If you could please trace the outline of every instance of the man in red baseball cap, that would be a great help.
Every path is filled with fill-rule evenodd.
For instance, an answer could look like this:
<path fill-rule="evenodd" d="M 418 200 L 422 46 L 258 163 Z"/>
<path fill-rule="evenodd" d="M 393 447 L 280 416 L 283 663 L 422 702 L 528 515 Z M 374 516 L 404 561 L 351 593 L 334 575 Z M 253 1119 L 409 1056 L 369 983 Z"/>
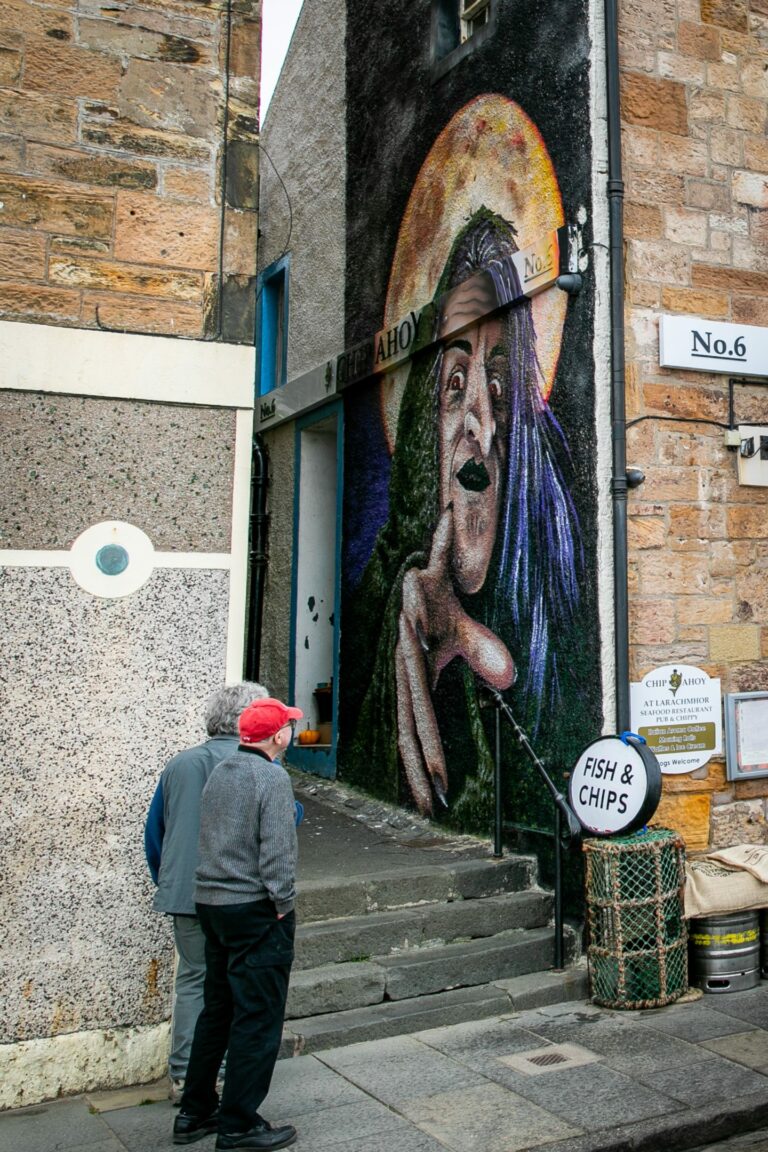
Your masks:
<path fill-rule="evenodd" d="M 205 1003 L 196 1027 L 180 1111 L 174 1123 L 173 1140 L 176 1144 L 192 1143 L 218 1130 L 217 1152 L 233 1149 L 279 1149 L 293 1143 L 297 1134 L 293 1125 L 272 1126 L 257 1112 L 269 1089 L 281 1041 L 290 970 L 293 958 L 295 881 L 297 854 L 294 799 L 290 779 L 277 760 L 290 744 L 296 722 L 304 713 L 271 697 L 254 700 L 239 716 L 239 749 L 213 769 L 201 799 L 199 855 L 195 894 L 197 914 L 206 937 Z M 229 1054 L 220 1108 L 216 1089 L 216 1076 L 225 1051 Z"/>

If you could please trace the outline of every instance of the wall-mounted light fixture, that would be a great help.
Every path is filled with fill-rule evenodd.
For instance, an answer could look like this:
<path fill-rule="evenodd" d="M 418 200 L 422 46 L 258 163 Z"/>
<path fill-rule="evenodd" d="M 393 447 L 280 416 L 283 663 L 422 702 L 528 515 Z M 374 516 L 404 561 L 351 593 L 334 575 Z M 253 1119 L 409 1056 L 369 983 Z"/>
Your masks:
<path fill-rule="evenodd" d="M 583 278 L 580 272 L 566 272 L 557 277 L 556 282 L 556 286 L 570 295 L 576 295 L 582 290 L 583 284 Z"/>

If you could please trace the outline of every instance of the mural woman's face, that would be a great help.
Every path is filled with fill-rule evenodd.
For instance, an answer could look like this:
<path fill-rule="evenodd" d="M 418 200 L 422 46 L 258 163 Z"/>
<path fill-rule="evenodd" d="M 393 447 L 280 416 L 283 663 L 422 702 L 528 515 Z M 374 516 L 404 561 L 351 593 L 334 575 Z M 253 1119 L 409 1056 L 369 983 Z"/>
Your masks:
<path fill-rule="evenodd" d="M 453 574 L 459 588 L 466 593 L 477 593 L 484 585 L 496 537 L 506 461 L 509 401 L 509 352 L 506 326 L 496 317 L 446 339 L 439 381 L 439 475 L 441 512 L 453 504 Z"/>

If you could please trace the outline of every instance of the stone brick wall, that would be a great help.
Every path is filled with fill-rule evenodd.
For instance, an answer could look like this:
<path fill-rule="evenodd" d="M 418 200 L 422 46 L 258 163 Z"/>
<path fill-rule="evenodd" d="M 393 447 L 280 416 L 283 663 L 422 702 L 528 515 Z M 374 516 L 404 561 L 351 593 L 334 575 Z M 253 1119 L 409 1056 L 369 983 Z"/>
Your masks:
<path fill-rule="evenodd" d="M 0 318 L 82 327 L 252 342 L 257 223 L 257 142 L 260 0 L 221 0 L 205 5 L 189 0 L 143 0 L 102 7 L 88 0 L 52 0 L 50 4 L 5 0 L 0 7 Z"/>
<path fill-rule="evenodd" d="M 696 664 L 722 679 L 722 692 L 768 689 L 768 489 L 738 486 L 735 454 L 724 446 L 724 430 L 704 421 L 728 422 L 728 378 L 659 368 L 658 314 L 677 313 L 758 325 L 768 325 L 768 144 L 765 136 L 768 107 L 768 0 L 621 0 L 620 9 L 626 260 L 628 421 L 651 416 L 628 430 L 628 464 L 643 469 L 647 481 L 630 495 L 630 607 L 631 679 L 636 680 L 652 667 L 674 661 Z M 666 777 L 659 819 L 683 832 L 689 849 L 765 840 L 768 780 L 727 783 L 723 758 L 690 775 Z M 758 387 L 736 387 L 736 422 L 768 423 L 768 392 Z"/>

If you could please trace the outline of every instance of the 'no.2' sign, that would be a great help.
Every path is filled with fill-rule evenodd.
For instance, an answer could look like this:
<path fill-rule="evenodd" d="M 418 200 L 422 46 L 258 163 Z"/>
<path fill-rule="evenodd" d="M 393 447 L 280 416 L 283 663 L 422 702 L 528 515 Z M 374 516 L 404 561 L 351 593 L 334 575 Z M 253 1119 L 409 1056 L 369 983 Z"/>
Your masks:
<path fill-rule="evenodd" d="M 590 744 L 581 754 L 571 774 L 568 785 L 570 806 L 585 829 L 598 837 L 630 833 L 643 827 L 651 819 L 660 801 L 662 784 L 661 770 L 655 756 L 645 743 L 627 734 L 624 738 L 617 736 L 605 736 Z"/>

